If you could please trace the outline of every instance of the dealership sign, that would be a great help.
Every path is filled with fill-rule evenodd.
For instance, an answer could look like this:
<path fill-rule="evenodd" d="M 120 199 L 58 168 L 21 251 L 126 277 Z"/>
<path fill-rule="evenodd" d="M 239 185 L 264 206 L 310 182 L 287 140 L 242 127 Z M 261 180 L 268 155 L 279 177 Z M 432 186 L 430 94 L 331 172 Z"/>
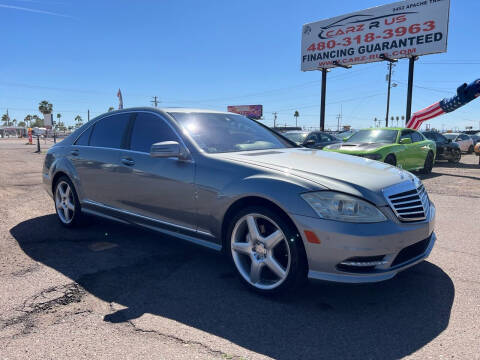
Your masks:
<path fill-rule="evenodd" d="M 381 61 L 381 53 L 390 58 L 402 58 L 417 55 L 446 52 L 447 48 L 448 27 L 450 0 L 406 0 L 387 5 L 381 6 L 304 25 L 302 31 L 301 70 L 306 71 L 335 67 L 334 61 L 344 65 L 349 65 Z"/>
<path fill-rule="evenodd" d="M 230 112 L 243 115 L 249 118 L 254 119 L 259 119 L 262 117 L 263 113 L 263 106 L 261 105 L 241 105 L 237 106 L 228 106 L 226 111 Z"/>

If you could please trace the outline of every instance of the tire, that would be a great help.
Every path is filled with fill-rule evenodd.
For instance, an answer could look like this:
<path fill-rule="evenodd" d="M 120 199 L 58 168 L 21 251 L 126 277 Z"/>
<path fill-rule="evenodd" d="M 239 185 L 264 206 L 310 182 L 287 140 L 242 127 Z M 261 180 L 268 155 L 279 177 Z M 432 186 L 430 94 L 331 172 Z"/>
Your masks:
<path fill-rule="evenodd" d="M 61 176 L 55 183 L 53 195 L 54 195 L 54 202 L 57 218 L 61 224 L 66 227 L 74 227 L 80 225 L 84 217 L 81 211 L 81 207 L 78 198 L 74 185 L 69 178 L 65 176 Z"/>
<path fill-rule="evenodd" d="M 427 157 L 426 157 L 423 169 L 422 168 L 421 173 L 425 174 L 429 174 L 432 172 L 434 161 L 434 154 L 430 151 L 427 155 Z"/>
<path fill-rule="evenodd" d="M 308 269 L 306 257 L 301 237 L 295 228 L 283 215 L 265 206 L 249 206 L 239 211 L 232 219 L 229 225 L 225 242 L 227 252 L 233 265 L 242 281 L 249 289 L 262 294 L 272 294 L 281 293 L 301 285 L 306 279 Z"/>
<path fill-rule="evenodd" d="M 398 165 L 397 164 L 396 157 L 392 154 L 390 154 L 386 156 L 384 160 L 384 163 L 394 166 Z"/>
<path fill-rule="evenodd" d="M 453 158 L 448 160 L 451 163 L 458 163 L 460 161 L 461 157 L 461 151 L 459 150 L 453 150 L 452 153 Z"/>
<path fill-rule="evenodd" d="M 469 147 L 467 152 L 468 154 L 472 154 L 474 151 L 474 146 L 473 145 L 469 145 L 471 146 Z"/>

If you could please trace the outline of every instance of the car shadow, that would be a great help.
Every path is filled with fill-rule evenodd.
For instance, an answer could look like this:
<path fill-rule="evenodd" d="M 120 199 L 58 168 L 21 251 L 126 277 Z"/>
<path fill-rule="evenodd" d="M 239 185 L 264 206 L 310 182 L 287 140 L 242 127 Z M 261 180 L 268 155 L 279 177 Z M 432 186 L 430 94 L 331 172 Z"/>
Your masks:
<path fill-rule="evenodd" d="M 437 337 L 448 325 L 455 292 L 453 282 L 442 269 L 426 261 L 386 282 L 364 285 L 353 285 L 311 282 L 296 292 L 279 297 L 264 297 L 248 291 L 238 279 L 228 261 L 218 253 L 185 243 L 179 240 L 136 228 L 103 220 L 90 220 L 88 225 L 79 229 L 67 230 L 59 225 L 54 214 L 31 219 L 17 225 L 9 230 L 24 252 L 33 259 L 66 275 L 96 297 L 107 302 L 117 303 L 127 308 L 105 315 L 104 322 L 119 323 L 138 318 L 146 313 L 168 318 L 225 339 L 249 350 L 278 359 L 365 358 L 396 359 L 415 352 Z"/>
<path fill-rule="evenodd" d="M 470 169 L 480 169 L 480 165 L 477 163 L 478 164 L 474 164 L 460 163 L 462 162 L 456 163 L 445 162 L 447 161 L 443 162 L 437 162 L 435 163 L 435 167 L 444 168 L 451 168 Z"/>

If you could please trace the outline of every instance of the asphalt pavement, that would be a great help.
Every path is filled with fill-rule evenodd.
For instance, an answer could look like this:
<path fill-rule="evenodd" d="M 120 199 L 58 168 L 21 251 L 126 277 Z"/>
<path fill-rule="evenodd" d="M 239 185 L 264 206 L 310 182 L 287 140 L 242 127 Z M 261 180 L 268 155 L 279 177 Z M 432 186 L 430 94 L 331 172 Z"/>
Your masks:
<path fill-rule="evenodd" d="M 297 292 L 280 297 L 263 297 L 248 291 L 237 278 L 229 263 L 218 253 L 156 233 L 92 217 L 83 229 L 68 230 L 60 226 L 55 216 L 53 202 L 41 186 L 41 171 L 44 154 L 35 154 L 35 146 L 27 146 L 22 139 L 0 139 L 0 359 L 294 359 L 395 359 L 405 357 L 415 359 L 480 359 L 480 168 L 475 155 L 464 155 L 459 165 L 439 161 L 431 174 L 422 179 L 437 208 L 437 242 L 428 260 L 385 282 L 362 285 L 346 285 L 311 281 Z"/>

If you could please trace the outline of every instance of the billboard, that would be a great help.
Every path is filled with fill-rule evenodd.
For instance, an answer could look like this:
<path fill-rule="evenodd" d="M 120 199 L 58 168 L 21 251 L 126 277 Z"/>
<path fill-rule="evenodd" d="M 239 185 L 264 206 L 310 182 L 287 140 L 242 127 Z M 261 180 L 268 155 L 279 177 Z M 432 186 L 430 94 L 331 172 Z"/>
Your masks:
<path fill-rule="evenodd" d="M 333 67 L 336 60 L 341 64 L 350 65 L 381 61 L 380 55 L 384 54 L 388 57 L 397 59 L 417 55 L 446 52 L 447 44 L 450 0 L 406 0 L 386 5 L 380 6 L 304 25 L 302 29 L 301 60 L 301 71 L 307 71 Z"/>
<path fill-rule="evenodd" d="M 230 112 L 243 115 L 251 119 L 255 119 L 257 120 L 261 118 L 263 114 L 263 106 L 261 105 L 240 105 L 236 106 L 227 106 L 227 111 Z"/>
<path fill-rule="evenodd" d="M 51 113 L 49 114 L 43 114 L 44 116 L 44 126 L 48 128 L 51 128 L 53 124 L 53 118 Z"/>

